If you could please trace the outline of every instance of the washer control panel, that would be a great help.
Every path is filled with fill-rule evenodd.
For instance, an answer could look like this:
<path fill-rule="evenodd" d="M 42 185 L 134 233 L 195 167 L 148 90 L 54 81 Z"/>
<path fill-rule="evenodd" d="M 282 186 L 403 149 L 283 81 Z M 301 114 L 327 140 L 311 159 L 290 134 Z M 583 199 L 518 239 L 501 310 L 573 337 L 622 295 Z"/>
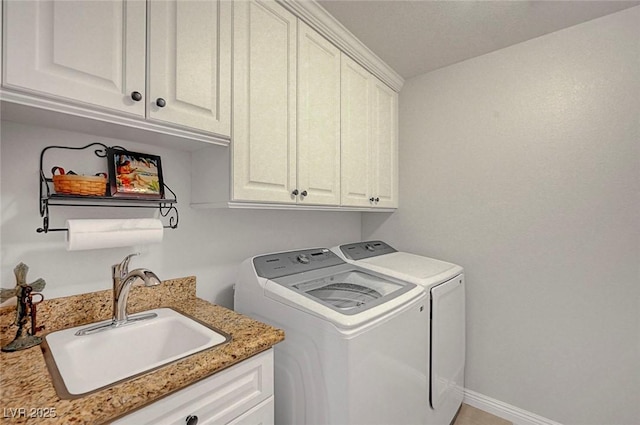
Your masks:
<path fill-rule="evenodd" d="M 382 241 L 366 241 L 364 242 L 354 243 L 340 246 L 340 249 L 345 256 L 347 258 L 355 261 L 386 254 L 397 252 L 394 248 Z"/>
<path fill-rule="evenodd" d="M 346 264 L 342 259 L 328 249 L 324 248 L 311 249 L 271 254 L 255 257 L 253 263 L 258 276 L 270 279 L 286 276 L 341 264 Z"/>

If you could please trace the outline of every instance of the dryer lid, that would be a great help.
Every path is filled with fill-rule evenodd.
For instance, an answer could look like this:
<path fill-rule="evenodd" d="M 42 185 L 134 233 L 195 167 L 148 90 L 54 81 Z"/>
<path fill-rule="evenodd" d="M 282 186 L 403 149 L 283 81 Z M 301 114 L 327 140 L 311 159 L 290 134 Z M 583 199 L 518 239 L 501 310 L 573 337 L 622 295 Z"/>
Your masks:
<path fill-rule="evenodd" d="M 453 277 L 461 272 L 461 267 L 454 264 L 405 252 L 397 252 L 392 254 L 361 260 L 363 261 L 357 262 L 365 267 L 375 266 L 378 271 L 389 273 L 401 273 L 416 279 L 429 279 L 442 274 L 454 273 L 449 277 Z"/>
<path fill-rule="evenodd" d="M 405 252 L 399 252 L 384 242 L 380 241 L 367 241 L 334 247 L 334 251 L 343 256 L 350 263 L 375 272 L 392 276 L 397 279 L 414 283 L 428 288 L 446 281 L 462 273 L 463 268 L 455 264 Z"/>

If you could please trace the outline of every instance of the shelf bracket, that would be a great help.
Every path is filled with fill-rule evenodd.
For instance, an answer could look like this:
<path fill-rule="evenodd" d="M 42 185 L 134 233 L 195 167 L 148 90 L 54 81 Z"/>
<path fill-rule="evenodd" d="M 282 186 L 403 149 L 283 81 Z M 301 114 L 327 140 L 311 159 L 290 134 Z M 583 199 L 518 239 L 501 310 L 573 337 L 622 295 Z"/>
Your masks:
<path fill-rule="evenodd" d="M 68 231 L 68 228 L 49 228 L 50 216 L 49 207 L 55 206 L 92 207 L 127 208 L 148 208 L 157 209 L 161 217 L 167 218 L 168 224 L 163 225 L 164 228 L 176 229 L 179 221 L 179 213 L 176 206 L 177 202 L 176 194 L 163 182 L 166 196 L 162 199 L 148 199 L 121 197 L 101 196 L 63 195 L 52 194 L 50 186 L 53 182 L 53 178 L 47 178 L 43 170 L 44 155 L 50 149 L 83 150 L 93 146 L 102 147 L 93 151 L 95 155 L 102 158 L 106 158 L 108 147 L 101 143 L 95 142 L 82 147 L 48 146 L 43 149 L 40 155 L 39 190 L 40 201 L 39 210 L 43 221 L 42 226 L 36 229 L 36 233 L 42 233 Z M 120 146 L 113 146 L 118 149 L 127 150 Z"/>

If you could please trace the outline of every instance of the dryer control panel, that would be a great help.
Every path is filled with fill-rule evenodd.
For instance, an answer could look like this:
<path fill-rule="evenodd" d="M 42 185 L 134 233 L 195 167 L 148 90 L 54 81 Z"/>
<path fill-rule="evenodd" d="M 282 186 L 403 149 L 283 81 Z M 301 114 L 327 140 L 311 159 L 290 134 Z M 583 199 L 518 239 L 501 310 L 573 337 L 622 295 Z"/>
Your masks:
<path fill-rule="evenodd" d="M 360 260 L 381 255 L 397 252 L 394 248 L 382 241 L 366 241 L 364 242 L 354 243 L 340 246 L 340 249 L 346 258 L 353 260 Z"/>
<path fill-rule="evenodd" d="M 272 279 L 337 265 L 347 264 L 335 254 L 328 249 L 324 248 L 311 249 L 271 254 L 255 257 L 253 262 L 257 275 L 268 279 Z"/>

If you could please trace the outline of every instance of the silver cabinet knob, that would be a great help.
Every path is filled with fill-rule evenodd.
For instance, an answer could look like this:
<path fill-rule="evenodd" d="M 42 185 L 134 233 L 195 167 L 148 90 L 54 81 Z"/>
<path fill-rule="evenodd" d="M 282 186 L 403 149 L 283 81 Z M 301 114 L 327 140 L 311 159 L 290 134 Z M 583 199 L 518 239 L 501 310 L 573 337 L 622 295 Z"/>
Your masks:
<path fill-rule="evenodd" d="M 142 100 L 142 95 L 141 93 L 137 91 L 133 91 L 131 94 L 131 99 L 137 102 L 141 100 Z"/>
<path fill-rule="evenodd" d="M 294 189 L 296 190 L 293 190 L 291 194 L 294 196 L 297 196 L 299 193 L 298 189 Z"/>
<path fill-rule="evenodd" d="M 302 191 L 300 194 L 302 197 L 306 197 L 308 194 L 306 190 Z"/>
<path fill-rule="evenodd" d="M 166 106 L 166 102 L 165 99 L 161 98 L 157 98 L 155 103 L 156 103 L 157 106 L 161 108 Z"/>

